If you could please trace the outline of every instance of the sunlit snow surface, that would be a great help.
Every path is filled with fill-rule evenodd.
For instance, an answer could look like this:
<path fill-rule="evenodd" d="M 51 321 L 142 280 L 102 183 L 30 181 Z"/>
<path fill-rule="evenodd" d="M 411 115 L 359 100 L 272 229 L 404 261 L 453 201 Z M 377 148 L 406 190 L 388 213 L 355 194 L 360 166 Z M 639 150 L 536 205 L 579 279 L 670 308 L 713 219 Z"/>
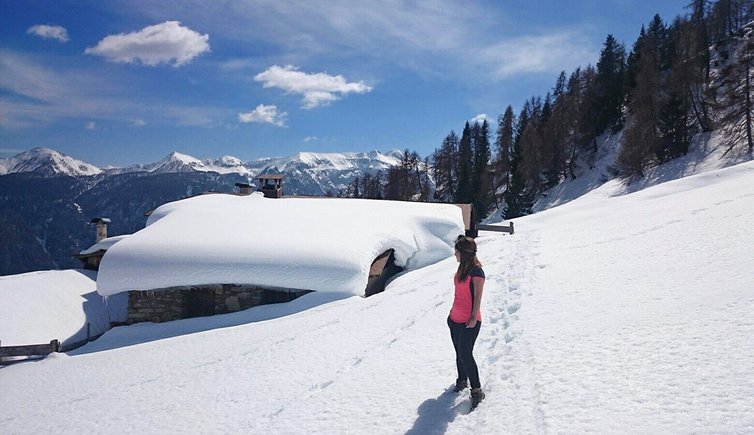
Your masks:
<path fill-rule="evenodd" d="M 91 336 L 96 336 L 108 330 L 110 321 L 124 321 L 126 313 L 125 299 L 121 297 L 109 298 L 105 301 L 96 291 L 96 272 L 85 270 L 63 270 L 59 271 L 43 271 L 7 276 L 0 276 L 0 340 L 4 346 L 18 345 L 45 344 L 54 339 L 58 340 L 64 345 L 87 339 L 87 322 Z"/>
<path fill-rule="evenodd" d="M 487 399 L 470 415 L 468 393 L 456 395 L 448 391 L 455 377 L 454 357 L 445 320 L 453 298 L 452 276 L 457 266 L 453 257 L 396 278 L 384 292 L 369 298 L 353 297 L 335 300 L 333 293 L 312 293 L 287 304 L 258 307 L 231 315 L 116 328 L 74 354 L 57 354 L 39 363 L 23 363 L 0 369 L 0 425 L 3 433 L 371 433 L 452 434 L 553 433 L 754 433 L 754 302 L 752 256 L 754 241 L 754 166 L 751 162 L 617 196 L 626 189 L 613 182 L 559 207 L 516 220 L 516 235 L 487 234 L 479 238 L 479 254 L 487 276 L 483 306 L 484 320 L 475 350 Z"/>
<path fill-rule="evenodd" d="M 397 266 L 416 269 L 451 256 L 455 237 L 464 232 L 461 209 L 455 205 L 349 199 L 301 198 L 268 199 L 259 194 L 244 196 L 216 194 L 199 196 L 161 206 L 149 217 L 146 228 L 112 246 L 101 261 L 96 290 L 104 296 L 131 290 L 148 290 L 179 286 L 209 284 L 244 284 L 363 295 L 370 267 L 375 258 L 389 249 L 394 249 Z"/>

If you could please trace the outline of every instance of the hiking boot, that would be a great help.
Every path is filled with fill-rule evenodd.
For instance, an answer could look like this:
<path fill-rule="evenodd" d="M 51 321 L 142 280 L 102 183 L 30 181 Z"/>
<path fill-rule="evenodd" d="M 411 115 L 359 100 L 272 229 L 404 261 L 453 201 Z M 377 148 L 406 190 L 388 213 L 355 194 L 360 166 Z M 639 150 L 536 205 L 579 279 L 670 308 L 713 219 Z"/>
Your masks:
<path fill-rule="evenodd" d="M 465 389 L 468 385 L 468 381 L 467 380 L 463 380 L 457 379 L 455 385 L 453 392 L 458 393 Z"/>
<path fill-rule="evenodd" d="M 481 388 L 472 388 L 471 391 L 471 402 L 472 400 L 471 410 L 474 410 L 485 397 L 485 395 Z"/>

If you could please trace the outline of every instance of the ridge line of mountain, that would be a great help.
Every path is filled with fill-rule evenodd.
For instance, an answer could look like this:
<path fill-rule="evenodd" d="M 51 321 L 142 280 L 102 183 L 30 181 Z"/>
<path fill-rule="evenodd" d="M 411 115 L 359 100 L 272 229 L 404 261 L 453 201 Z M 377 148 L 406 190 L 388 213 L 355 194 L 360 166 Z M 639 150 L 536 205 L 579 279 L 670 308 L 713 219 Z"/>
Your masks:
<path fill-rule="evenodd" d="M 402 151 L 392 150 L 384 153 L 380 151 L 332 153 L 300 152 L 285 157 L 267 157 L 245 162 L 236 157 L 228 155 L 216 158 L 199 159 L 175 150 L 159 161 L 145 164 L 137 164 L 124 167 L 111 167 L 101 168 L 87 162 L 72 157 L 50 148 L 38 147 L 5 159 L 0 158 L 0 175 L 30 172 L 46 176 L 66 175 L 75 176 L 112 175 L 135 172 L 166 173 L 195 172 L 216 172 L 220 174 L 236 174 L 250 177 L 269 172 L 286 172 L 287 167 L 300 166 L 311 169 L 334 170 L 375 168 L 382 169 L 397 164 Z"/>

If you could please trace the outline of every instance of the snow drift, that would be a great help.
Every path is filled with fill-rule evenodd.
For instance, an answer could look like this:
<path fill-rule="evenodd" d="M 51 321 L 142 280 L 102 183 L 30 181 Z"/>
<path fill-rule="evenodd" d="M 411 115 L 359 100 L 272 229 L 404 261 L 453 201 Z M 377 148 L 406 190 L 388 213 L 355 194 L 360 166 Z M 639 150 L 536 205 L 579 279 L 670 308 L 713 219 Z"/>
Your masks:
<path fill-rule="evenodd" d="M 454 205 L 349 199 L 309 198 L 266 199 L 259 194 L 244 196 L 216 194 L 199 196 L 163 205 L 149 217 L 146 228 L 112 246 L 102 259 L 96 288 L 101 295 L 111 295 L 125 291 L 158 289 L 179 286 L 214 284 L 243 284 L 342 293 L 363 294 L 371 264 L 378 255 L 393 248 L 397 265 L 409 269 L 419 268 L 446 258 L 453 253 L 453 239 L 464 231 L 461 209 Z"/>
<path fill-rule="evenodd" d="M 105 300 L 95 292 L 95 284 L 96 272 L 85 270 L 64 270 L 60 271 L 43 271 L 0 277 L 0 337 L 3 345 L 22 345 L 46 343 L 53 339 L 58 339 L 64 345 L 87 339 L 87 322 L 91 327 L 90 332 L 93 337 L 110 329 L 110 322 L 125 320 L 126 311 L 125 298 L 115 297 Z"/>

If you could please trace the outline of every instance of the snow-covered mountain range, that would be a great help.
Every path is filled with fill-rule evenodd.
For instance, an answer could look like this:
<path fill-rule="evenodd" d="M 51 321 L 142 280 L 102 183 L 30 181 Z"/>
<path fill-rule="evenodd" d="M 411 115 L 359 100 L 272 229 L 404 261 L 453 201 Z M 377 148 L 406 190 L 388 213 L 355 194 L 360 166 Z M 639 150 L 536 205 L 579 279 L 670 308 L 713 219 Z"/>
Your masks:
<path fill-rule="evenodd" d="M 28 151 L 23 152 L 7 159 L 0 159 L 0 175 L 15 173 L 23 173 L 32 172 L 44 175 L 52 176 L 56 175 L 79 176 L 88 176 L 100 174 L 102 170 L 94 165 L 75 159 L 57 151 L 47 148 L 35 148 Z"/>
<path fill-rule="evenodd" d="M 143 228 L 145 223 L 144 213 L 166 203 L 204 192 L 234 192 L 236 182 L 254 182 L 257 175 L 268 173 L 284 173 L 284 195 L 317 195 L 336 194 L 359 176 L 386 170 L 400 161 L 400 152 L 332 153 L 298 153 L 289 157 L 269 158 L 246 162 L 231 156 L 202 160 L 175 151 L 157 162 L 121 168 L 100 168 L 46 148 L 36 148 L 6 159 L 0 159 L 0 241 L 0 275 L 52 268 L 77 267 L 77 262 L 70 254 L 90 247 L 94 234 L 88 222 L 94 217 L 103 216 L 113 219 L 109 229 L 111 235 L 130 234 Z"/>
<path fill-rule="evenodd" d="M 236 157 L 230 156 L 203 160 L 177 152 L 172 152 L 160 161 L 119 168 L 103 168 L 75 159 L 57 151 L 47 148 L 35 148 L 7 159 L 0 159 L 0 175 L 16 173 L 33 173 L 48 176 L 64 175 L 71 176 L 114 175 L 137 172 L 143 172 L 155 174 L 205 172 L 213 172 L 224 175 L 236 174 L 251 180 L 258 175 L 266 173 L 283 173 L 287 175 L 286 190 L 289 194 L 319 195 L 329 192 L 335 193 L 352 181 L 355 177 L 368 173 L 383 171 L 399 163 L 401 152 L 396 150 L 385 153 L 379 151 L 339 153 L 323 153 L 301 152 L 285 157 L 266 158 L 245 162 Z"/>

